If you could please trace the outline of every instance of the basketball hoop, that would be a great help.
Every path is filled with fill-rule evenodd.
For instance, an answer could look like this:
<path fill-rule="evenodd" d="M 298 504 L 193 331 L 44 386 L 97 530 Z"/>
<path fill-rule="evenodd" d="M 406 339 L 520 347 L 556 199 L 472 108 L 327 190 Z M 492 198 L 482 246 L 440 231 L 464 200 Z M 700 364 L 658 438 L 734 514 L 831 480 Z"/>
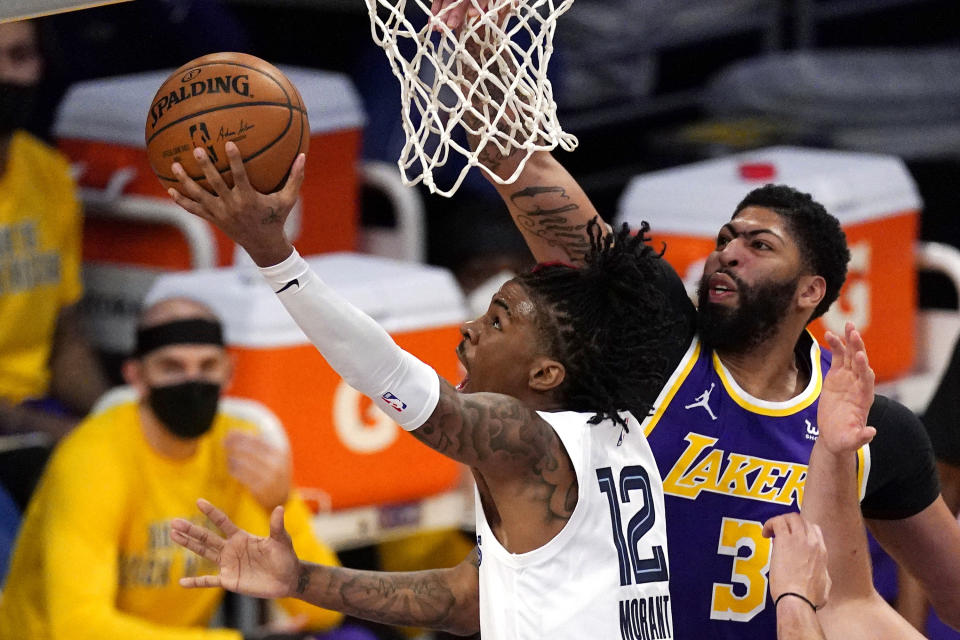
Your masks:
<path fill-rule="evenodd" d="M 423 182 L 431 192 L 449 197 L 458 190 L 471 166 L 479 166 L 501 185 L 516 180 L 533 151 L 560 148 L 570 151 L 577 146 L 577 138 L 563 131 L 558 122 L 550 83 L 546 76 L 557 18 L 568 9 L 574 0 L 489 0 L 487 9 L 482 9 L 476 0 L 457 0 L 434 17 L 428 0 L 366 0 L 374 41 L 384 49 L 401 86 L 402 124 L 407 139 L 397 162 L 406 185 Z M 477 156 L 493 147 L 503 155 L 519 150 L 524 155 L 513 174 L 504 180 L 490 171 Z M 467 159 L 451 187 L 442 189 L 435 182 L 433 171 L 445 165 L 452 154 Z M 457 32 L 445 25 L 446 15 L 467 3 L 480 14 L 467 20 Z M 452 137 L 458 125 L 478 141 L 474 150 Z M 517 43 L 517 39 L 530 41 L 528 47 Z"/>

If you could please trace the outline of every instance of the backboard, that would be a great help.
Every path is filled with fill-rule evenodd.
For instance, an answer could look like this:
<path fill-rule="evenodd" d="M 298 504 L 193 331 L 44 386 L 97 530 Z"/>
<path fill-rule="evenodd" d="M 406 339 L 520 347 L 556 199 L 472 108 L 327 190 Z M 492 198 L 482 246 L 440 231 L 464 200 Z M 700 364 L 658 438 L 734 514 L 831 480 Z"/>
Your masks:
<path fill-rule="evenodd" d="M 3 22 L 46 15 L 63 12 L 128 1 L 131 0 L 1 0 L 0 5 L 0 22 Z"/>

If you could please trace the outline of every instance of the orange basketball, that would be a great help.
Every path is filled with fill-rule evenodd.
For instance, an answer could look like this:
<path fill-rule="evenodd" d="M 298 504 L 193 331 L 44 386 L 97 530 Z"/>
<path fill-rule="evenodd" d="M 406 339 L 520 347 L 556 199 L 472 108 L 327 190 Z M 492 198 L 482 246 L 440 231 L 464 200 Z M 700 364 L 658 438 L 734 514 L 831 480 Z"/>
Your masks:
<path fill-rule="evenodd" d="M 145 128 L 147 152 L 151 166 L 165 187 L 178 186 L 171 169 L 172 162 L 180 162 L 188 175 L 208 190 L 212 191 L 193 155 L 193 148 L 204 148 L 229 187 L 234 185 L 224 147 L 227 141 L 234 141 L 241 152 L 251 184 L 259 191 L 269 193 L 282 188 L 293 162 L 299 153 L 307 151 L 310 133 L 305 105 L 297 89 L 276 67 L 257 57 L 241 53 L 215 53 L 192 60 L 172 73 L 161 86 L 153 99 Z"/>

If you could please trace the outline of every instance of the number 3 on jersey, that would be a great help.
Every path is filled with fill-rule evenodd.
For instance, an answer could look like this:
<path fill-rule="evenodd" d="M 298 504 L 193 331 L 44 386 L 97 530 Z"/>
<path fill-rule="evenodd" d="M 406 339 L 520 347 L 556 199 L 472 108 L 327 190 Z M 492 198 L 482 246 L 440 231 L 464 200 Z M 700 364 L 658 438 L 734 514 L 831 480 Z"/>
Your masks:
<path fill-rule="evenodd" d="M 732 557 L 731 581 L 746 588 L 742 596 L 735 595 L 733 584 L 714 583 L 710 618 L 719 620 L 748 621 L 766 607 L 766 599 L 770 561 L 772 547 L 771 540 L 762 536 L 762 524 L 755 521 L 723 518 L 718 546 L 718 553 Z M 746 555 L 739 555 L 743 547 L 750 552 Z"/>
<path fill-rule="evenodd" d="M 653 557 L 640 559 L 638 550 L 638 546 L 642 538 L 654 525 L 656 516 L 648 473 L 642 466 L 633 466 L 623 467 L 620 474 L 619 491 L 610 467 L 596 469 L 600 491 L 606 495 L 610 511 L 614 542 L 618 555 L 621 586 L 668 580 L 668 571 L 665 555 L 660 545 L 652 546 Z M 621 501 L 625 504 L 630 502 L 630 493 L 638 489 L 642 495 L 642 504 L 627 525 L 627 536 L 624 535 L 619 505 Z"/>

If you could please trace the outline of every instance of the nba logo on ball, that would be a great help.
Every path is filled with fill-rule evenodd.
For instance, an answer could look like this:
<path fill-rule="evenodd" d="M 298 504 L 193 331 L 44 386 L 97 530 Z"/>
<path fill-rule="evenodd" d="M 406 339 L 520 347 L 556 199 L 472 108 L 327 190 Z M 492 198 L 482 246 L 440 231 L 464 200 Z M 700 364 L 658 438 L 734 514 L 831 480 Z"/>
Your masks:
<path fill-rule="evenodd" d="M 173 162 L 179 162 L 189 176 L 207 189 L 213 191 L 193 156 L 193 148 L 203 148 L 228 186 L 234 185 L 223 145 L 230 140 L 238 146 L 251 184 L 259 191 L 269 193 L 281 188 L 297 155 L 308 150 L 310 132 L 306 110 L 298 90 L 276 67 L 254 56 L 240 53 L 217 53 L 192 60 L 172 73 L 162 85 L 152 101 L 145 128 L 146 147 L 152 168 L 166 188 L 178 184 L 170 168 Z"/>

